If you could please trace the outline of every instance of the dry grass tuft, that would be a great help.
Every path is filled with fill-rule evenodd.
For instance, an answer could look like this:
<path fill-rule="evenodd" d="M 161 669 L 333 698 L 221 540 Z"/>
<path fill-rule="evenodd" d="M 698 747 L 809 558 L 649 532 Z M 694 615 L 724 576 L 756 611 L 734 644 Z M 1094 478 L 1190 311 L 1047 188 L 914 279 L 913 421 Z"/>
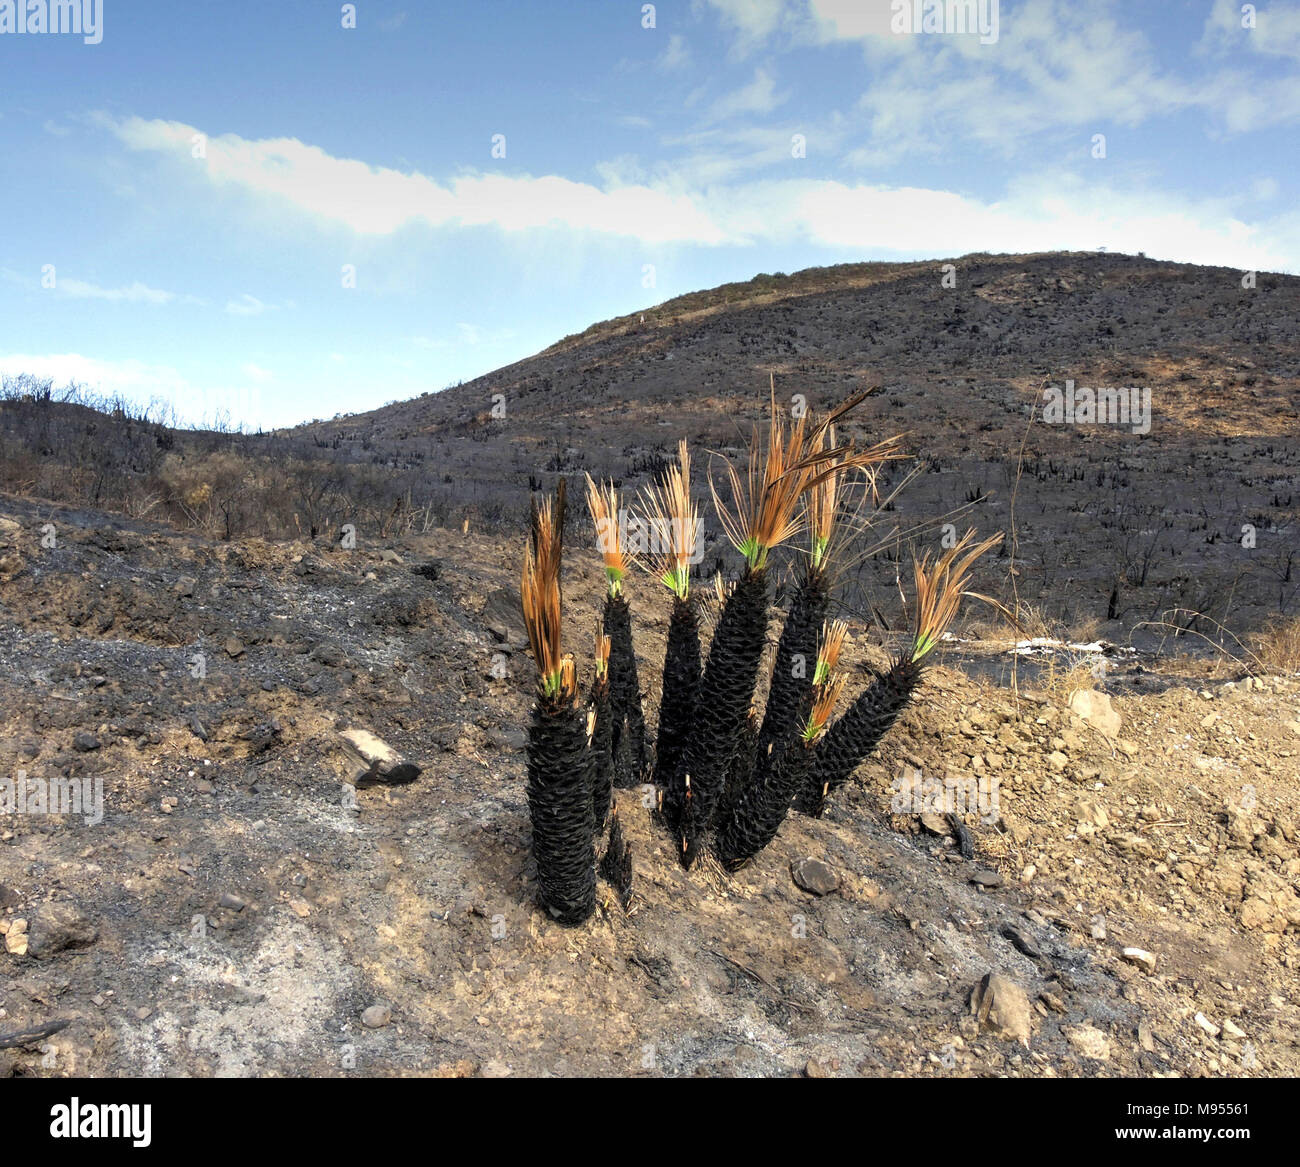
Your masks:
<path fill-rule="evenodd" d="M 1280 619 L 1256 634 L 1252 639 L 1253 656 L 1264 670 L 1287 674 L 1300 672 L 1300 617 L 1294 617 L 1289 620 Z"/>

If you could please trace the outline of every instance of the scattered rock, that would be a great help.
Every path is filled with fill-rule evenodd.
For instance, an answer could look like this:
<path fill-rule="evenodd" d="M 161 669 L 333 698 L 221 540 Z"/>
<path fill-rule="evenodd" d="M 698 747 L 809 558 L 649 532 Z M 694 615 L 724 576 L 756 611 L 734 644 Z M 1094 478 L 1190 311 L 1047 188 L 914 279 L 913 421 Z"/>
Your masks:
<path fill-rule="evenodd" d="M 390 1024 L 392 1016 L 392 1010 L 387 1005 L 372 1005 L 362 1012 L 361 1018 L 362 1024 L 369 1029 L 378 1029 L 383 1028 Z"/>
<path fill-rule="evenodd" d="M 246 650 L 244 644 L 236 637 L 232 636 L 227 638 L 224 644 L 224 649 L 230 658 L 237 659 L 244 654 Z"/>
<path fill-rule="evenodd" d="M 791 874 L 796 884 L 804 890 L 819 896 L 833 893 L 840 886 L 840 876 L 831 866 L 815 858 L 805 857 L 794 862 L 791 866 Z"/>
<path fill-rule="evenodd" d="M 396 784 L 410 783 L 420 775 L 421 768 L 398 754 L 392 747 L 372 733 L 362 729 L 350 729 L 339 735 L 345 753 L 354 765 L 354 783 L 358 785 L 373 782 Z"/>
<path fill-rule="evenodd" d="M 218 902 L 219 907 L 238 912 L 243 911 L 246 906 L 246 902 L 240 897 L 232 893 L 224 893 Z"/>
<path fill-rule="evenodd" d="M 1219 1026 L 1216 1025 L 1211 1021 L 1201 1012 L 1197 1012 L 1194 1017 L 1194 1021 L 1199 1028 L 1211 1037 L 1218 1037 L 1221 1031 Z"/>
<path fill-rule="evenodd" d="M 976 869 L 969 877 L 969 882 L 976 885 L 990 890 L 1002 887 L 1005 881 L 1003 876 L 995 871 L 984 869 Z"/>
<path fill-rule="evenodd" d="M 1064 1033 L 1071 1047 L 1083 1057 L 1099 1061 L 1108 1061 L 1111 1056 L 1111 1041 L 1105 1033 L 1088 1023 L 1064 1028 Z"/>
<path fill-rule="evenodd" d="M 29 949 L 32 956 L 43 959 L 69 949 L 85 948 L 98 939 L 98 929 L 76 905 L 68 903 L 46 905 L 36 912 L 29 924 Z"/>
<path fill-rule="evenodd" d="M 1113 708 L 1109 695 L 1095 690 L 1078 690 L 1071 694 L 1068 705 L 1069 709 L 1088 725 L 1096 729 L 1108 738 L 1117 739 L 1122 723 L 1119 713 Z"/>
<path fill-rule="evenodd" d="M 83 731 L 77 734 L 73 740 L 73 749 L 83 753 L 96 751 L 100 749 L 102 744 L 100 740 L 95 734 Z"/>
<path fill-rule="evenodd" d="M 1154 974 L 1157 962 L 1156 956 L 1148 951 L 1135 947 L 1125 947 L 1122 952 L 1123 959 L 1144 969 L 1147 973 Z"/>
<path fill-rule="evenodd" d="M 989 972 L 972 991 L 970 1008 L 979 1023 L 995 1032 L 1001 1039 L 1018 1041 L 1027 1048 L 1029 1044 L 1033 1012 L 1025 991 L 1009 978 Z"/>

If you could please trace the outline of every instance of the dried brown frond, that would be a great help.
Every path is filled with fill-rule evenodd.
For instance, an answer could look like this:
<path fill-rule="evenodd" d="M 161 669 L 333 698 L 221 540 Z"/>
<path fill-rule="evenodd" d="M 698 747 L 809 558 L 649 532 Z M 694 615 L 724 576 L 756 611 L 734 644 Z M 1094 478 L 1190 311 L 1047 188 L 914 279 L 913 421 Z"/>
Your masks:
<path fill-rule="evenodd" d="M 596 675 L 600 678 L 607 675 L 611 641 L 609 637 L 604 633 L 602 628 L 598 626 L 596 633 L 594 659 Z"/>
<path fill-rule="evenodd" d="M 595 527 L 598 546 L 602 556 L 609 594 L 613 596 L 620 594 L 627 563 L 625 554 L 618 493 L 612 483 L 599 487 L 588 473 L 586 477 L 588 509 Z"/>
<path fill-rule="evenodd" d="M 650 568 L 676 597 L 685 600 L 689 594 L 690 566 L 695 562 L 700 534 L 700 518 L 697 505 L 693 503 L 690 494 L 690 457 L 686 440 L 679 442 L 678 465 L 668 468 L 661 481 L 645 489 L 643 499 L 650 529 L 650 549 L 646 559 Z"/>
<path fill-rule="evenodd" d="M 816 692 L 812 709 L 802 735 L 806 743 L 811 744 L 817 740 L 824 730 L 846 685 L 848 677 L 839 674 L 827 683 L 819 686 Z"/>
<path fill-rule="evenodd" d="M 533 504 L 530 539 L 524 555 L 521 583 L 521 601 L 531 649 L 538 668 L 543 692 L 549 696 L 572 695 L 572 661 L 568 668 L 569 684 L 565 684 L 565 671 L 561 648 L 561 626 L 562 604 L 560 574 L 566 494 L 566 483 L 562 478 L 557 488 L 554 508 L 550 499 Z"/>
<path fill-rule="evenodd" d="M 765 455 L 759 463 L 760 442 L 756 431 L 746 461 L 744 481 L 733 465 L 727 465 L 732 501 L 731 509 L 723 505 L 711 480 L 710 488 L 720 520 L 730 541 L 745 557 L 747 565 L 754 570 L 766 566 L 768 553 L 799 531 L 809 516 L 797 513 L 797 504 L 808 492 L 847 469 L 867 468 L 897 455 L 897 438 L 888 439 L 868 451 L 856 452 L 848 445 L 837 445 L 824 441 L 837 422 L 875 390 L 866 390 L 853 395 L 812 428 L 805 412 L 790 424 L 778 410 L 773 389 L 771 401 L 772 420 L 769 425 Z"/>
<path fill-rule="evenodd" d="M 969 572 L 976 560 L 1003 539 L 1000 532 L 966 550 L 976 535 L 973 527 L 952 547 L 946 550 L 931 567 L 931 558 L 928 553 L 919 561 L 914 560 L 916 595 L 915 633 L 912 660 L 919 660 L 932 650 L 957 614 L 963 595 L 976 595 L 965 590 Z"/>
<path fill-rule="evenodd" d="M 836 668 L 848 631 L 847 621 L 837 619 L 824 623 L 814 676 L 814 683 L 823 685 Z"/>

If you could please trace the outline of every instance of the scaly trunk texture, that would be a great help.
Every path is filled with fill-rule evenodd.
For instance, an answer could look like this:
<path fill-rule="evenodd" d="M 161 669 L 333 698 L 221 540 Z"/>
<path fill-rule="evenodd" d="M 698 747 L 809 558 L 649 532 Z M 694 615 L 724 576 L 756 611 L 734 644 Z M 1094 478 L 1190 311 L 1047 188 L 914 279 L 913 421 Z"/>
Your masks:
<path fill-rule="evenodd" d="M 611 803 L 613 762 L 612 743 L 612 722 L 608 676 L 593 680 L 590 696 L 590 706 L 595 718 L 590 747 L 593 774 L 592 783 L 593 826 L 596 833 L 603 830 L 608 816 Z"/>
<path fill-rule="evenodd" d="M 921 680 L 923 665 L 912 660 L 909 655 L 897 659 L 888 671 L 879 676 L 830 727 L 814 751 L 813 765 L 795 802 L 795 809 L 805 814 L 820 816 L 827 796 L 843 784 L 886 734 L 909 703 Z"/>
<path fill-rule="evenodd" d="M 779 752 L 789 744 L 798 731 L 805 696 L 810 692 L 815 671 L 819 636 L 829 606 L 830 594 L 826 575 L 809 564 L 795 591 L 778 645 L 764 719 L 758 736 L 757 751 L 760 758 L 765 755 L 770 744 Z"/>
<path fill-rule="evenodd" d="M 614 783 L 621 788 L 634 786 L 642 781 L 646 766 L 645 728 L 637 667 L 633 645 L 629 607 L 624 596 L 606 596 L 603 617 L 603 631 L 610 639 L 609 675 L 613 724 L 612 752 L 615 762 Z"/>
<path fill-rule="evenodd" d="M 701 653 L 698 616 L 692 601 L 674 597 L 666 649 L 655 761 L 654 782 L 665 790 L 665 804 L 680 807 L 681 797 L 680 790 L 674 790 L 674 780 L 679 777 L 678 768 L 695 710 L 701 677 Z"/>
<path fill-rule="evenodd" d="M 579 925 L 594 912 L 596 901 L 593 828 L 593 760 L 587 744 L 585 720 L 581 710 L 565 698 L 537 698 L 529 730 L 527 795 L 532 825 L 532 844 L 538 872 L 540 904 L 561 924 Z"/>
<path fill-rule="evenodd" d="M 766 569 L 746 570 L 721 612 L 709 652 L 690 733 L 678 768 L 683 796 L 678 828 L 681 841 L 680 859 L 687 868 L 693 864 L 724 792 L 727 776 L 736 756 L 752 702 L 764 648 L 768 601 Z"/>

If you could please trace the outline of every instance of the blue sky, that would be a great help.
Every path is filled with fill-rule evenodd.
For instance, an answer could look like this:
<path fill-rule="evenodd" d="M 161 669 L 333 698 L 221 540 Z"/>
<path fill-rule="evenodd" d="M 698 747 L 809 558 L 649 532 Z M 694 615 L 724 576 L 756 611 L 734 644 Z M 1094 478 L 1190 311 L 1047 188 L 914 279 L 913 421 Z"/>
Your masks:
<path fill-rule="evenodd" d="M 595 322 L 730 280 L 839 262 L 1094 247 L 1246 269 L 1300 271 L 1300 4 L 1271 2 L 1246 17 L 1232 0 L 1000 0 L 995 34 L 891 31 L 890 0 L 716 0 L 539 2 L 358 0 L 355 28 L 344 28 L 343 4 L 310 0 L 184 4 L 161 0 L 98 0 L 100 44 L 79 36 L 8 32 L 0 6 L 0 372 L 33 371 L 142 399 L 163 398 L 192 420 L 224 413 L 255 428 L 367 409 L 491 371 Z"/>

